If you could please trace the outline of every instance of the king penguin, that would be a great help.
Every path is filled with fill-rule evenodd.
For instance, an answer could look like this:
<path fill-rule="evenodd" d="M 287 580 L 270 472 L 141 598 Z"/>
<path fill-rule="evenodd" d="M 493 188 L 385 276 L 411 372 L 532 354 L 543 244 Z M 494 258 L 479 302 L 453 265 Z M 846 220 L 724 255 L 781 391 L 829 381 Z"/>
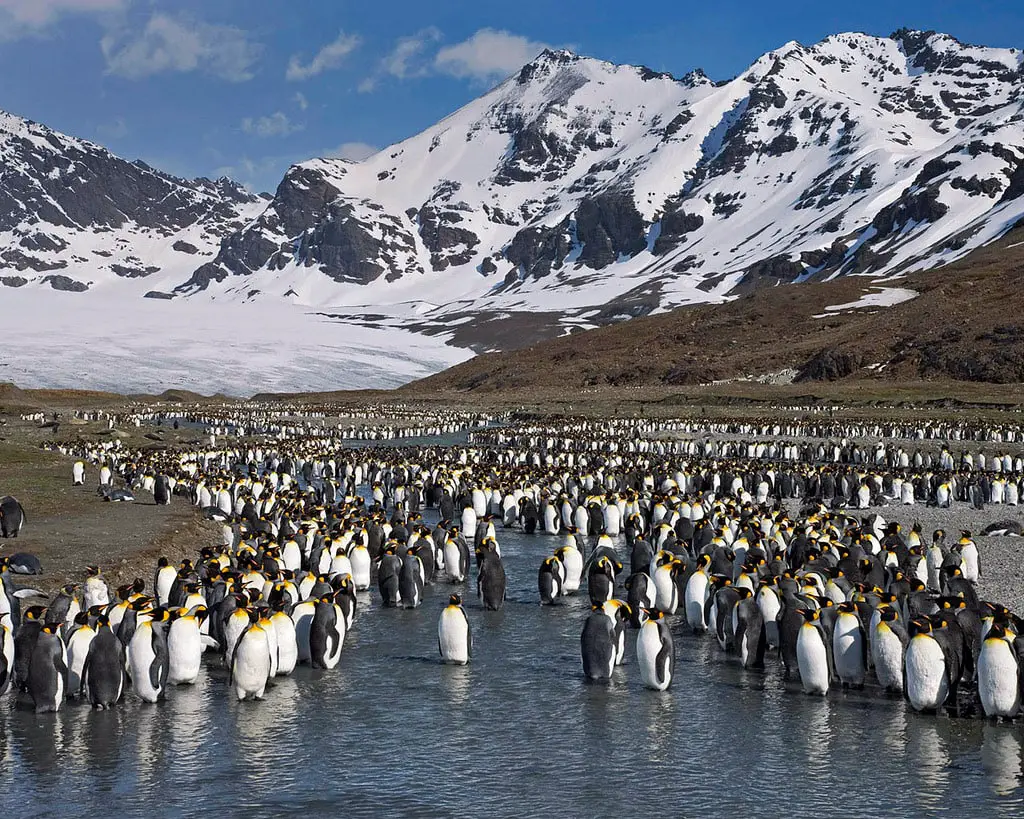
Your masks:
<path fill-rule="evenodd" d="M 538 588 L 542 605 L 555 605 L 563 593 L 563 583 L 565 575 L 565 568 L 557 556 L 548 556 L 541 564 L 538 574 Z"/>
<path fill-rule="evenodd" d="M 311 667 L 319 669 L 333 669 L 339 662 L 346 634 L 345 621 L 340 608 L 330 598 L 325 596 L 316 603 L 309 636 Z"/>
<path fill-rule="evenodd" d="M 803 689 L 807 694 L 827 695 L 833 674 L 832 647 L 820 618 L 820 610 L 799 610 L 804 620 L 798 633 L 796 649 L 798 665 Z"/>
<path fill-rule="evenodd" d="M 96 635 L 91 642 L 82 675 L 82 692 L 94 707 L 101 710 L 109 708 L 121 700 L 127 685 L 127 681 L 124 646 L 110 627 L 109 619 L 106 614 L 101 614 L 96 621 Z"/>
<path fill-rule="evenodd" d="M 1012 719 L 1019 714 L 1021 707 L 1021 684 L 1020 659 L 1014 648 L 1015 634 L 1001 623 L 995 623 L 990 628 L 983 642 L 978 662 L 978 691 L 986 717 Z"/>
<path fill-rule="evenodd" d="M 452 594 L 449 599 L 449 603 L 442 611 L 438 624 L 438 644 L 442 662 L 453 664 L 464 665 L 469 662 L 472 656 L 472 632 L 468 617 L 463 607 L 461 595 Z"/>
<path fill-rule="evenodd" d="M 153 609 L 150 617 L 137 625 L 127 649 L 128 661 L 133 688 L 144 702 L 155 703 L 164 697 L 167 680 L 169 662 L 164 625 L 167 615 L 166 609 Z"/>
<path fill-rule="evenodd" d="M 603 681 L 610 679 L 615 668 L 616 652 L 616 638 L 612 621 L 604 612 L 600 606 L 594 606 L 584 625 L 581 637 L 581 649 L 584 673 L 587 679 Z"/>
<path fill-rule="evenodd" d="M 27 683 L 29 693 L 32 698 L 36 713 L 55 712 L 59 710 L 64 699 L 67 671 L 65 647 L 58 634 L 59 626 L 55 624 L 47 624 L 42 627 L 32 653 Z"/>
<path fill-rule="evenodd" d="M 892 693 L 902 693 L 904 685 L 903 680 L 903 666 L 905 652 L 909 637 L 901 622 L 897 608 L 891 605 L 881 605 L 879 609 L 878 621 L 873 628 L 871 643 L 871 652 L 876 675 L 879 682 L 886 691 Z"/>
<path fill-rule="evenodd" d="M 262 698 L 271 675 L 271 654 L 267 633 L 258 622 L 253 622 L 240 637 L 233 653 L 231 668 L 231 679 L 237 699 L 241 701 L 248 699 L 258 700 Z"/>
<path fill-rule="evenodd" d="M 664 691 L 671 685 L 674 668 L 674 653 L 672 637 L 664 618 L 664 613 L 659 611 L 649 611 L 640 617 L 642 622 L 637 639 L 637 659 L 643 684 L 648 688 L 658 691 Z"/>

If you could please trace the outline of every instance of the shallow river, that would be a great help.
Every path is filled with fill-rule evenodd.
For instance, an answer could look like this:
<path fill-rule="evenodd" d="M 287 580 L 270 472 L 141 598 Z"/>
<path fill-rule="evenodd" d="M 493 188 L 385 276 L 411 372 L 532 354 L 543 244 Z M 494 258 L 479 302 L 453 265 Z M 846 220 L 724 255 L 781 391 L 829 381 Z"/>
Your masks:
<path fill-rule="evenodd" d="M 377 592 L 365 595 L 338 668 L 323 673 L 300 667 L 292 678 L 280 678 L 261 703 L 236 703 L 224 671 L 208 667 L 196 687 L 171 690 L 166 703 L 147 707 L 131 696 L 121 708 L 103 713 L 72 703 L 56 715 L 37 715 L 10 694 L 0 702 L 0 816 L 264 816 L 341 814 L 355 816 L 849 816 L 987 815 L 1022 816 L 1022 727 L 915 715 L 901 702 L 871 691 L 816 699 L 801 694 L 798 684 L 784 682 L 770 657 L 768 673 L 745 672 L 708 637 L 694 637 L 677 627 L 675 683 L 665 694 L 642 688 L 630 647 L 610 686 L 584 683 L 579 657 L 579 635 L 588 607 L 584 593 L 553 609 L 537 606 L 536 569 L 557 539 L 498 531 L 509 576 L 509 600 L 503 612 L 484 613 L 468 586 L 466 592 L 475 640 L 473 664 L 462 669 L 438 663 L 435 623 L 452 587 L 442 584 L 428 587 L 423 607 L 412 611 L 379 609 Z"/>

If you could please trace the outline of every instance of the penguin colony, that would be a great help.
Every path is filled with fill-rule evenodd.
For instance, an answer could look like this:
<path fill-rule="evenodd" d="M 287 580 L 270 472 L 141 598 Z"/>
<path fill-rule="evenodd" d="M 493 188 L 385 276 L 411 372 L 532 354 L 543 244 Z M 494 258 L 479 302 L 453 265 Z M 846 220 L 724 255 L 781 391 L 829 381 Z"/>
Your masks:
<path fill-rule="evenodd" d="M 87 462 L 98 468 L 103 493 L 147 491 L 161 504 L 178 495 L 223 524 L 223 539 L 176 566 L 161 558 L 149 583 L 141 579 L 111 592 L 98 566 L 89 568 L 81 584 L 69 584 L 44 605 L 20 606 L 34 594 L 15 585 L 8 557 L 0 562 L 0 694 L 12 687 L 29 694 L 37 711 L 56 711 L 67 697 L 80 697 L 99 709 L 115 706 L 131 690 L 145 702 L 159 702 L 175 686 L 196 683 L 204 658 L 227 669 L 237 699 L 261 699 L 275 676 L 290 674 L 300 662 L 322 670 L 336 667 L 357 614 L 357 593 L 374 590 L 385 607 L 419 608 L 429 583 L 467 584 L 473 576 L 481 607 L 494 611 L 504 606 L 507 580 L 496 526 L 557 538 L 557 547 L 539 563 L 538 599 L 549 606 L 585 589 L 592 606 L 579 638 L 583 673 L 589 680 L 608 680 L 625 657 L 626 633 L 635 629 L 638 674 L 645 687 L 664 691 L 674 682 L 673 624 L 717 642 L 723 652 L 754 671 L 774 657 L 809 695 L 864 685 L 873 677 L 884 690 L 904 696 L 913 709 L 1012 718 L 1021 714 L 1023 623 L 1007 606 L 979 599 L 980 557 L 971 533 L 904 531 L 876 513 L 858 516 L 855 511 L 887 505 L 1019 504 L 1024 461 L 1019 453 L 913 446 L 930 438 L 1008 444 L 1022 440 L 1020 427 L 890 426 L 847 428 L 832 422 L 706 424 L 692 421 L 580 420 L 486 428 L 487 417 L 467 414 L 359 429 L 365 440 L 401 431 L 474 429 L 467 446 L 345 448 L 346 431 L 313 421 L 327 411 L 297 421 L 233 408 L 233 416 L 202 416 L 232 442 L 172 450 L 131 450 L 117 441 L 49 445 L 74 459 L 72 481 L 84 484 Z M 438 620 L 438 650 L 444 662 L 471 662 L 472 632 L 461 593 L 452 593 Z M 242 441 L 236 431 L 275 428 L 264 441 Z M 891 441 L 865 447 L 849 435 L 888 435 Z M 808 433 L 841 433 L 839 440 L 796 439 Z M 430 528 L 421 512 L 436 506 L 441 522 Z"/>

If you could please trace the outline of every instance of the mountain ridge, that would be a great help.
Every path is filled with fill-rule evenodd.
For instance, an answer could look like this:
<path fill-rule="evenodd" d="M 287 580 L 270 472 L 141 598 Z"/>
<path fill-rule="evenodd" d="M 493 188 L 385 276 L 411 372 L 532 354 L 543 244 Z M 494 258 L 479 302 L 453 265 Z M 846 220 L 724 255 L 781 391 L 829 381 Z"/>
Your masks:
<path fill-rule="evenodd" d="M 51 289 L 63 290 L 62 309 L 92 311 L 144 297 L 168 302 L 168 350 L 195 344 L 188 317 L 224 305 L 244 329 L 246 309 L 270 318 L 285 310 L 351 330 L 331 351 L 343 359 L 357 339 L 402 336 L 396 353 L 412 362 L 411 373 L 483 352 L 697 304 L 723 304 L 776 287 L 864 276 L 853 286 L 900 290 L 899 278 L 913 271 L 937 271 L 997 241 L 1024 218 L 1024 56 L 1019 50 L 967 46 L 949 35 L 902 29 L 887 38 L 843 32 L 808 46 L 792 41 L 761 56 L 734 78 L 715 82 L 697 68 L 682 77 L 549 49 L 494 88 L 422 131 L 359 162 L 319 157 L 291 166 L 272 195 L 253 195 L 228 180 L 182 180 L 13 115 L 0 115 L 0 266 L 0 285 L 26 293 L 25 303 L 45 304 Z M 432 348 L 414 362 L 416 338 Z"/>

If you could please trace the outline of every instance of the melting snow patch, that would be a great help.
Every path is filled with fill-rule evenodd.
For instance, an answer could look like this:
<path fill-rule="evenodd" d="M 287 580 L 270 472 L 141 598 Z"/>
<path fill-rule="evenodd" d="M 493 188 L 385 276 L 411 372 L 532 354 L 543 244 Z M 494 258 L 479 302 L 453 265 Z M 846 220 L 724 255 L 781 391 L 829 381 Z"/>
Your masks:
<path fill-rule="evenodd" d="M 876 287 L 874 293 L 866 293 L 857 301 L 825 307 L 825 313 L 813 315 L 814 318 L 825 318 L 856 309 L 872 307 L 890 307 L 911 300 L 919 294 L 915 291 L 903 288 Z"/>

